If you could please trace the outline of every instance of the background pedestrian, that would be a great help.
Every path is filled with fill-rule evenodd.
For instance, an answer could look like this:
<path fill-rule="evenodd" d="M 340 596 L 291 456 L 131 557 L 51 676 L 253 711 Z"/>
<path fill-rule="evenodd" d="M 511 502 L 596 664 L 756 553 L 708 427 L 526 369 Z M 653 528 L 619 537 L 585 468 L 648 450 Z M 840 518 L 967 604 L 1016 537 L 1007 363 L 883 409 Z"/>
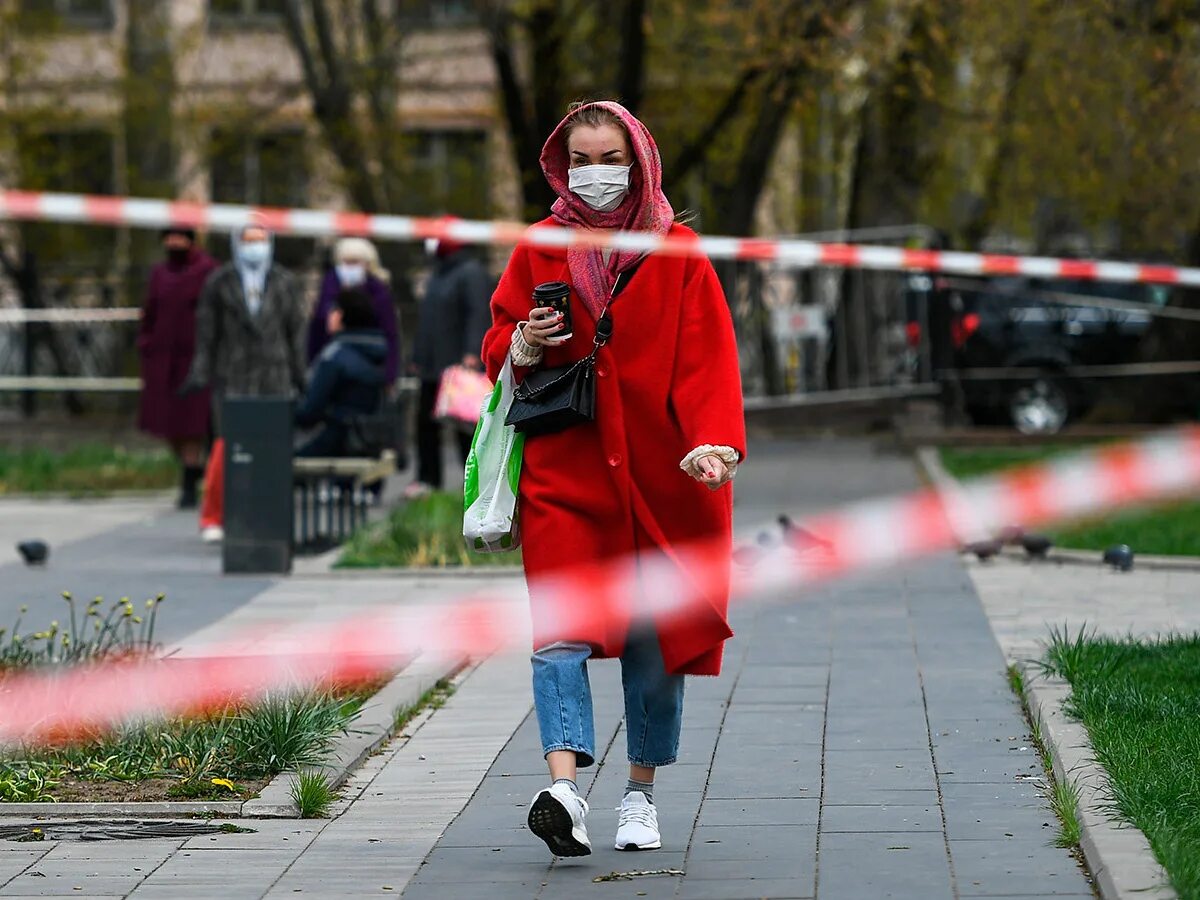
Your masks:
<path fill-rule="evenodd" d="M 198 306 L 195 356 L 183 389 L 184 394 L 211 386 L 214 429 L 217 436 L 206 473 L 206 490 L 201 512 L 201 530 L 206 541 L 223 539 L 223 445 L 220 420 L 220 406 L 226 396 L 293 396 L 303 390 L 305 382 L 305 307 L 298 280 L 286 269 L 273 262 L 273 237 L 266 228 L 253 224 L 232 237 L 233 260 L 215 271 L 204 287 Z"/>
<path fill-rule="evenodd" d="M 416 479 L 406 492 L 410 498 L 444 486 L 444 474 L 442 441 L 443 425 L 432 417 L 440 381 L 446 369 L 454 364 L 481 369 L 480 348 L 484 335 L 492 323 L 489 305 L 492 283 L 484 266 L 464 244 L 442 238 L 433 246 L 434 264 L 423 295 L 418 302 L 417 322 L 411 366 L 420 383 L 416 422 L 418 467 Z M 460 430 L 454 435 L 458 451 L 464 463 L 471 444 L 472 433 Z"/>
<path fill-rule="evenodd" d="M 167 442 L 181 463 L 181 490 L 178 502 L 179 508 L 194 508 L 198 502 L 197 487 L 203 473 L 203 456 L 210 432 L 208 393 L 200 391 L 183 398 L 177 395 L 190 369 L 195 351 L 197 303 L 206 280 L 217 267 L 217 262 L 196 244 L 196 234 L 191 228 L 167 228 L 160 234 L 166 258 L 151 269 L 144 299 L 137 343 L 141 365 L 142 385 L 138 423 L 140 429 Z"/>
<path fill-rule="evenodd" d="M 327 331 L 331 338 L 313 366 L 306 393 L 295 414 L 296 424 L 304 428 L 320 428 L 298 448 L 297 456 L 332 457 L 347 455 L 350 432 L 357 418 L 378 413 L 383 402 L 388 348 L 383 331 L 379 328 L 373 301 L 361 287 L 341 289 L 327 317 Z"/>
<path fill-rule="evenodd" d="M 363 238 L 349 237 L 338 240 L 333 251 L 334 267 L 323 276 L 317 302 L 310 320 L 307 339 L 307 360 L 312 365 L 333 337 L 328 328 L 329 315 L 337 308 L 337 301 L 340 291 L 346 288 L 358 288 L 370 299 L 378 328 L 386 344 L 386 359 L 384 365 L 384 375 L 389 388 L 395 383 L 399 370 L 399 344 L 397 318 L 393 294 L 391 288 L 391 275 L 381 264 L 377 249 L 372 242 Z"/>

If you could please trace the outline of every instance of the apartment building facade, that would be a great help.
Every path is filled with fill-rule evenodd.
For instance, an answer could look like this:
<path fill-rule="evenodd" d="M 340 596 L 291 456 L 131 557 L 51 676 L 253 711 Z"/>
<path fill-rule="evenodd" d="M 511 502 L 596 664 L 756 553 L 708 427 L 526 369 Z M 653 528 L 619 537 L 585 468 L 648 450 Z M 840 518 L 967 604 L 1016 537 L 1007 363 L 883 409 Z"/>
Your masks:
<path fill-rule="evenodd" d="M 157 0 L 171 71 L 161 79 L 169 93 L 171 183 L 161 192 L 196 201 L 344 208 L 350 206 L 337 163 L 321 133 L 299 57 L 285 29 L 283 0 Z M 139 102 L 137 93 L 159 90 L 152 77 L 131 85 L 127 48 L 132 0 L 2 0 L 0 123 L 9 119 L 11 140 L 0 143 L 0 182 L 25 188 L 111 194 L 130 194 L 140 148 L 129 124 L 129 104 Z M 402 2 L 402 45 L 399 49 L 398 103 L 411 185 L 395 213 L 432 214 L 451 211 L 470 216 L 518 215 L 519 189 L 504 122 L 497 112 L 495 79 L 486 36 L 475 20 L 470 0 Z M 25 239 L 41 246 L 46 264 L 131 264 L 129 235 L 89 233 L 86 240 L 54 240 L 49 228 L 24 228 Z M 283 259 L 295 266 L 312 265 L 320 256 L 311 240 L 284 240 L 280 248 Z"/>

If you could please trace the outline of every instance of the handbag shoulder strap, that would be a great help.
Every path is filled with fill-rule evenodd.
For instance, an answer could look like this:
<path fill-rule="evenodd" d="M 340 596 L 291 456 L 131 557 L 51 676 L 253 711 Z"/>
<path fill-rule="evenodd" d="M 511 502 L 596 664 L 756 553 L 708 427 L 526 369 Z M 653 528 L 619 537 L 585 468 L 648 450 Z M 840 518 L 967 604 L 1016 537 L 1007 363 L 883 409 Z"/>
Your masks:
<path fill-rule="evenodd" d="M 609 310 L 613 303 L 626 287 L 647 257 L 643 257 L 630 268 L 618 274 L 608 301 L 601 316 L 597 322 L 595 345 L 592 354 L 593 358 L 600 347 L 605 345 L 611 339 L 613 327 Z"/>

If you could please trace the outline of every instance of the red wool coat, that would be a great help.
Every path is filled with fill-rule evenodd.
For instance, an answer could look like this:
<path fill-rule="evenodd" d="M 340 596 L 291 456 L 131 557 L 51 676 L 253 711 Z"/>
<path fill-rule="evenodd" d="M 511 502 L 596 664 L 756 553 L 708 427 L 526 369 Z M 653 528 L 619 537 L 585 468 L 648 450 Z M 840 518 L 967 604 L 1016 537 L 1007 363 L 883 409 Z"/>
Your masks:
<path fill-rule="evenodd" d="M 612 306 L 613 338 L 597 355 L 597 421 L 526 440 L 519 495 L 524 565 L 531 580 L 559 569 L 704 540 L 732 550 L 732 484 L 713 492 L 679 469 L 679 463 L 692 449 L 703 444 L 731 446 L 745 456 L 745 431 L 737 348 L 730 312 L 711 263 L 705 258 L 647 257 Z M 494 380 L 507 357 L 515 323 L 529 319 L 533 287 L 545 281 L 571 282 L 564 249 L 517 247 L 492 298 L 493 325 L 484 338 L 483 357 Z M 717 583 L 706 584 L 701 608 L 684 620 L 658 624 L 659 642 L 669 672 L 714 675 L 720 672 L 723 642 L 732 635 L 727 620 L 729 565 L 719 565 Z M 609 622 L 607 627 L 589 626 L 580 634 L 545 633 L 538 625 L 538 596 L 533 596 L 535 648 L 555 639 L 591 643 L 598 658 L 620 656 L 627 636 L 628 622 Z M 570 301 L 574 337 L 561 347 L 547 348 L 542 363 L 551 368 L 585 357 L 592 347 L 596 323 L 573 290 Z M 675 237 L 693 236 L 690 230 L 677 224 L 670 233 Z"/>

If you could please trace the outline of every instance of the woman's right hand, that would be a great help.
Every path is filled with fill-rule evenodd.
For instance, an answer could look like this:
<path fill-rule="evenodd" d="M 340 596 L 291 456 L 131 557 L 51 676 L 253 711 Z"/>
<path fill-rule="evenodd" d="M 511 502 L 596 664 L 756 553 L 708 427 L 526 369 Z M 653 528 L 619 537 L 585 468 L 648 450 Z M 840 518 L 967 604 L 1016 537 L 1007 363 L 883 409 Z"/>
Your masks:
<path fill-rule="evenodd" d="M 563 329 L 562 314 L 549 307 L 541 307 L 531 310 L 530 319 L 522 328 L 522 335 L 528 345 L 541 347 L 552 346 L 558 343 L 550 339 Z"/>

